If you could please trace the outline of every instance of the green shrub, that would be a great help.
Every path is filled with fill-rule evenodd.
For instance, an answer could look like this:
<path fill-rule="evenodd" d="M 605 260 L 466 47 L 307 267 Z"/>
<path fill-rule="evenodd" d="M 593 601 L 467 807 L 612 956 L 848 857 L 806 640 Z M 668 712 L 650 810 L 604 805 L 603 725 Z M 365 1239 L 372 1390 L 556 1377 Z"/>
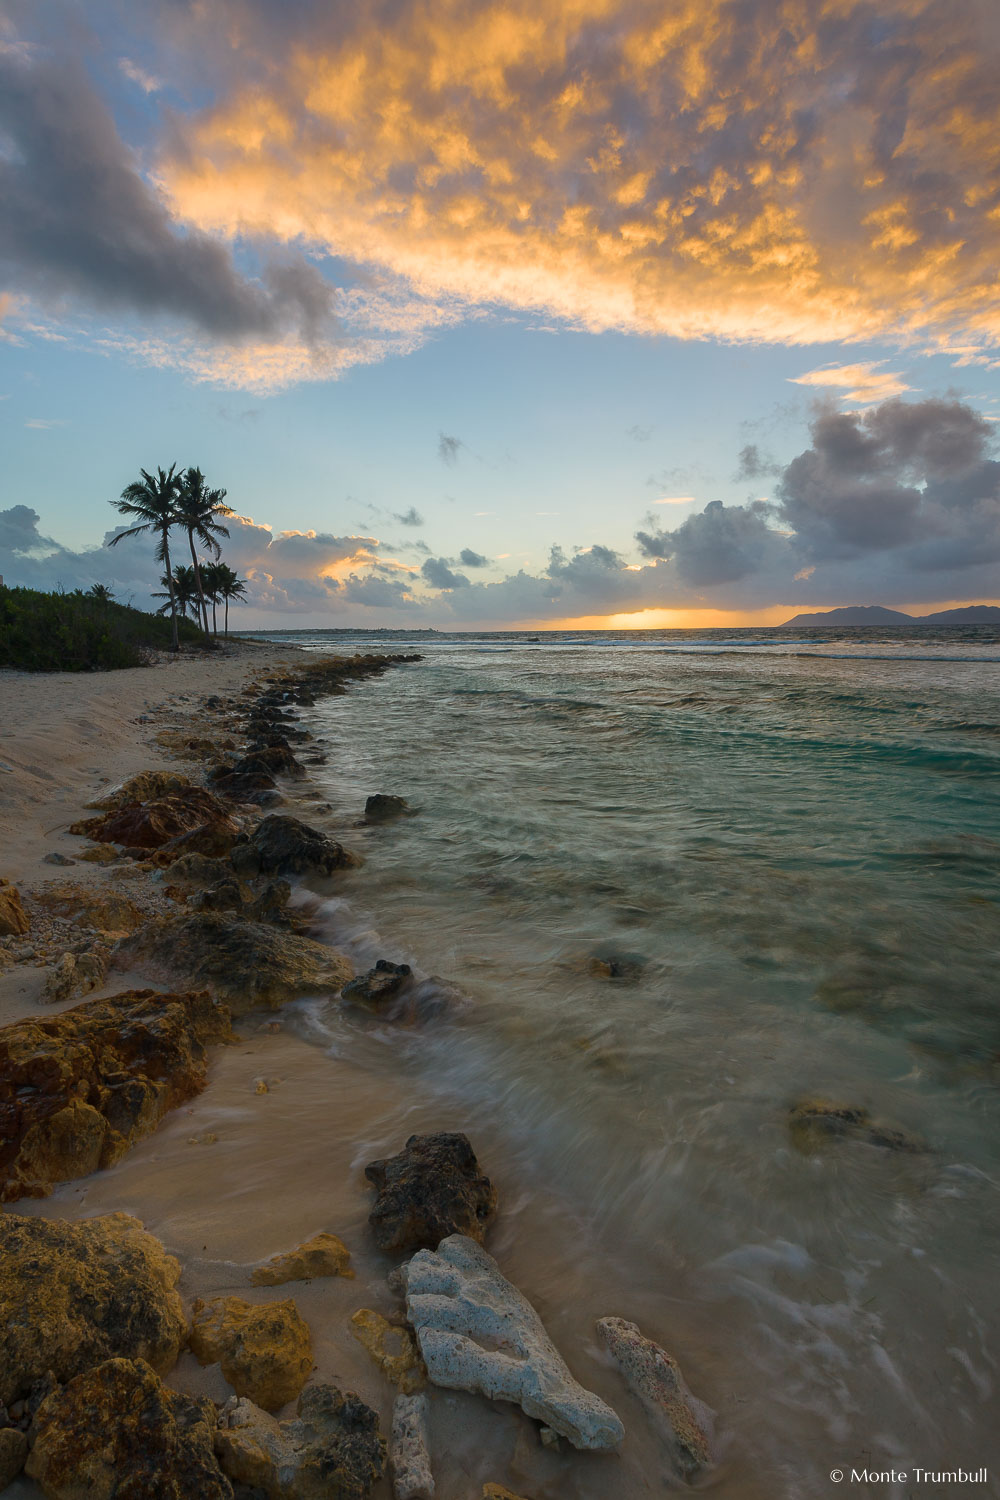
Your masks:
<path fill-rule="evenodd" d="M 171 627 L 169 619 L 113 602 L 104 602 L 78 590 L 72 593 L 45 593 L 25 588 L 0 588 L 0 666 L 30 671 L 96 671 L 148 665 L 152 653 L 171 649 Z M 180 641 L 205 645 L 204 636 L 190 621 L 180 621 Z"/>

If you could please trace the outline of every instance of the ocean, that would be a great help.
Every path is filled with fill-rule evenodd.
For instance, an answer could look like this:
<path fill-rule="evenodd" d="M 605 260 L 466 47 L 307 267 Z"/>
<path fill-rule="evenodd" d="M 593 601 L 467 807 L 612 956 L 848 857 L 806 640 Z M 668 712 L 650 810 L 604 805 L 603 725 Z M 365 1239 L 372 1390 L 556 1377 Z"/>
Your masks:
<path fill-rule="evenodd" d="M 450 634 L 286 632 L 266 637 L 324 650 L 419 650 L 424 658 L 303 712 L 329 758 L 315 778 L 331 808 L 324 821 L 366 858 L 323 905 L 322 929 L 362 966 L 383 957 L 413 965 L 419 1003 L 405 1022 L 372 1019 L 322 1001 L 299 1007 L 300 1033 L 329 1057 L 355 1064 L 392 1102 L 400 1128 L 463 1128 L 503 1194 L 493 1253 L 578 1351 L 571 1365 L 600 1360 L 592 1320 L 608 1314 L 633 1319 L 677 1358 L 694 1392 L 719 1413 L 720 1493 L 742 1497 L 828 1495 L 832 1469 L 955 1468 L 1000 1470 L 995 1414 L 1000 1209 L 1000 1000 L 1000 633 L 988 627 L 892 629 Z M 563 1475 L 560 1496 L 663 1493 L 652 1449 L 616 1481 Z M 792 1109 L 817 1099 L 851 1111 L 840 1134 L 793 1128 Z M 416 814 L 375 828 L 357 826 L 366 796 L 377 791 L 403 795 Z"/>

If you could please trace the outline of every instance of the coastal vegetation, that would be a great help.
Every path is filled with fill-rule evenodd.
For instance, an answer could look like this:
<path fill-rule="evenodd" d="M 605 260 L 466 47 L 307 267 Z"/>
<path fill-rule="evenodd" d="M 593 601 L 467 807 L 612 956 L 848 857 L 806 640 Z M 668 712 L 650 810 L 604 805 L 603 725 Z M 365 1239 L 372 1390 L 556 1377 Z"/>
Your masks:
<path fill-rule="evenodd" d="M 170 649 L 175 639 L 173 624 L 156 615 L 116 602 L 105 585 L 97 584 L 89 591 L 47 593 L 27 588 L 0 588 L 0 667 L 39 672 L 64 671 L 79 672 L 109 670 L 147 665 L 153 652 Z M 176 639 L 189 644 L 203 643 L 202 631 L 188 620 L 177 622 Z"/>

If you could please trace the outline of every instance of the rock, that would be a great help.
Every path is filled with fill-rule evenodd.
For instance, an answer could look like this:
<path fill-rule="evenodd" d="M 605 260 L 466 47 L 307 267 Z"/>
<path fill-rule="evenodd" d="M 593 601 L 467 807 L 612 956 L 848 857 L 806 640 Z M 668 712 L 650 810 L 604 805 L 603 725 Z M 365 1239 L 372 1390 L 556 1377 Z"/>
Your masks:
<path fill-rule="evenodd" d="M 126 804 L 100 817 L 73 824 L 69 831 L 102 841 L 119 844 L 127 848 L 159 849 L 173 840 L 206 824 L 220 823 L 227 828 L 231 822 L 227 809 L 217 798 L 203 788 L 188 784 L 176 792 L 144 802 Z"/>
<path fill-rule="evenodd" d="M 390 1463 L 393 1473 L 393 1500 L 433 1500 L 435 1486 L 430 1465 L 428 1427 L 428 1404 L 426 1395 L 401 1394 L 396 1397 L 393 1408 L 390 1442 Z"/>
<path fill-rule="evenodd" d="M 115 962 L 131 968 L 138 961 L 155 964 L 197 986 L 206 986 L 227 1001 L 234 1015 L 243 1015 L 259 1007 L 276 1008 L 298 997 L 338 993 L 352 975 L 351 965 L 339 951 L 290 932 L 225 913 L 184 911 L 156 920 L 119 947 Z"/>
<path fill-rule="evenodd" d="M 238 874 L 245 876 L 262 873 L 282 875 L 315 873 L 328 875 L 336 870 L 360 864 L 359 857 L 348 852 L 338 843 L 292 816 L 272 815 L 261 821 L 251 835 L 237 843 L 231 854 L 232 863 Z"/>
<path fill-rule="evenodd" d="M 793 1142 L 800 1150 L 810 1153 L 836 1138 L 849 1138 L 885 1149 L 914 1154 L 925 1152 L 930 1148 L 920 1137 L 903 1130 L 885 1125 L 872 1119 L 867 1109 L 819 1099 L 806 1099 L 792 1106 L 789 1112 L 789 1128 Z"/>
<path fill-rule="evenodd" d="M 206 886 L 211 886 L 223 879 L 231 878 L 233 873 L 228 859 L 219 857 L 208 857 L 198 854 L 188 854 L 180 857 L 172 862 L 169 868 L 169 881 Z"/>
<path fill-rule="evenodd" d="M 75 860 L 57 851 L 54 851 L 47 854 L 43 857 L 43 862 L 49 864 L 60 866 L 67 866 L 75 864 Z"/>
<path fill-rule="evenodd" d="M 108 999 L 88 1002 L 53 1017 L 25 1019 L 0 1029 L 0 1202 L 47 1195 L 55 1183 L 80 1177 L 118 1161 L 136 1140 L 151 1132 L 166 1112 L 196 1095 L 207 1083 L 207 1045 L 231 1038 L 229 1012 L 206 993 L 162 994 L 147 990 L 125 992 Z"/>
<path fill-rule="evenodd" d="M 482 1500 L 524 1500 L 524 1497 L 519 1496 L 500 1484 L 491 1482 L 484 1485 L 482 1492 Z"/>
<path fill-rule="evenodd" d="M 210 1400 L 178 1394 L 164 1386 L 153 1369 L 141 1360 L 114 1358 L 76 1376 L 42 1403 L 35 1417 L 35 1438 L 26 1468 L 51 1500 L 192 1500 L 233 1500 L 232 1486 L 219 1469 L 213 1450 L 215 1412 Z"/>
<path fill-rule="evenodd" d="M 365 820 L 372 823 L 379 823 L 391 820 L 404 815 L 411 811 L 408 803 L 404 798 L 389 794 L 375 794 L 367 798 L 365 808 Z"/>
<path fill-rule="evenodd" d="M 250 904 L 253 898 L 253 894 L 249 886 L 231 874 L 209 888 L 193 893 L 188 899 L 187 904 L 190 910 L 205 911 L 234 911 L 243 912 Z"/>
<path fill-rule="evenodd" d="M 84 994 L 101 984 L 105 976 L 108 958 L 107 950 L 96 950 L 78 955 L 68 951 L 64 953 L 44 985 L 38 1000 L 43 1004 L 54 1004 L 69 998 L 76 994 Z"/>
<path fill-rule="evenodd" d="M 639 1398 L 667 1443 L 676 1477 L 689 1480 L 711 1467 L 714 1461 L 711 1436 L 713 1412 L 692 1396 L 674 1359 L 659 1346 L 643 1335 L 635 1324 L 622 1319 L 610 1317 L 598 1321 L 597 1328 L 632 1392 Z"/>
<path fill-rule="evenodd" d="M 79 860 L 92 863 L 109 864 L 123 858 L 122 854 L 114 844 L 108 843 L 98 843 L 89 846 L 78 854 Z M 67 861 L 67 863 L 75 863 L 75 861 Z"/>
<path fill-rule="evenodd" d="M 272 1500 L 363 1500 L 385 1471 L 385 1443 L 379 1434 L 378 1416 L 353 1393 L 342 1393 L 331 1385 L 313 1385 L 304 1391 L 298 1400 L 298 1419 L 280 1423 L 248 1401 L 232 1398 L 221 1412 L 216 1437 L 216 1452 L 224 1472 L 237 1483 L 250 1486 Z"/>
<path fill-rule="evenodd" d="M 436 1252 L 419 1251 L 404 1268 L 407 1310 L 431 1381 L 443 1387 L 470 1391 L 519 1404 L 527 1414 L 552 1428 L 579 1449 L 605 1451 L 615 1448 L 623 1439 L 624 1429 L 617 1415 L 600 1399 L 577 1383 L 551 1342 L 535 1309 L 502 1275 L 495 1261 L 475 1242 L 460 1234 L 444 1239 Z"/>
<path fill-rule="evenodd" d="M 30 922 L 22 904 L 18 889 L 3 879 L 0 883 L 0 936 L 22 936 L 30 930 Z"/>
<path fill-rule="evenodd" d="M 220 1363 L 223 1375 L 237 1394 L 268 1410 L 276 1410 L 299 1395 L 312 1370 L 313 1360 L 310 1332 L 292 1300 L 256 1305 L 236 1296 L 214 1298 L 207 1304 L 198 1299 L 192 1306 L 191 1350 L 202 1364 Z"/>
<path fill-rule="evenodd" d="M 239 759 L 232 768 L 235 774 L 264 774 L 269 776 L 286 775 L 301 779 L 305 774 L 304 768 L 294 755 L 287 743 L 283 745 L 273 744 L 266 747 L 257 749 Z"/>
<path fill-rule="evenodd" d="M 213 780 L 213 788 L 216 793 L 238 803 L 262 802 L 266 800 L 281 800 L 277 795 L 277 784 L 271 776 L 261 773 L 238 773 L 227 771 Z"/>
<path fill-rule="evenodd" d="M 165 843 L 158 852 L 160 860 L 177 858 L 189 854 L 198 854 L 211 858 L 222 858 L 229 855 L 240 832 L 239 824 L 229 816 L 214 819 L 201 824 L 190 831 L 181 834 Z"/>
<path fill-rule="evenodd" d="M 469 1140 L 461 1133 L 442 1133 L 426 1136 L 412 1135 L 401 1153 L 391 1158 L 374 1161 L 365 1168 L 365 1176 L 377 1188 L 377 1197 L 369 1217 L 379 1249 L 391 1253 L 406 1254 L 418 1248 L 434 1248 L 447 1235 L 462 1234 L 481 1242 L 497 1207 L 497 1192 L 490 1181 L 481 1171 Z"/>
<path fill-rule="evenodd" d="M 0 1428 L 0 1491 L 4 1490 L 22 1470 L 28 1454 L 28 1439 L 24 1432 L 15 1427 Z"/>
<path fill-rule="evenodd" d="M 406 964 L 396 964 L 381 958 L 367 973 L 352 980 L 342 989 L 342 999 L 377 1006 L 396 995 L 411 975 L 411 967 Z"/>
<path fill-rule="evenodd" d="M 635 983 L 641 978 L 646 962 L 640 955 L 615 953 L 595 955 L 588 960 L 587 967 L 589 973 L 594 977 Z"/>
<path fill-rule="evenodd" d="M 253 1271 L 251 1279 L 253 1285 L 279 1285 L 292 1281 L 334 1276 L 353 1278 L 355 1274 L 349 1264 L 350 1254 L 343 1242 L 334 1235 L 323 1232 L 316 1235 L 291 1251 L 276 1256 Z"/>
<path fill-rule="evenodd" d="M 0 1402 L 8 1406 L 25 1397 L 49 1370 L 60 1384 L 110 1357 L 141 1358 L 162 1374 L 173 1368 L 186 1333 L 183 1309 L 175 1288 L 181 1271 L 177 1261 L 132 1217 L 120 1213 L 73 1223 L 8 1213 L 0 1214 L 0 1325 L 4 1330 L 4 1350 L 0 1368 Z"/>
<path fill-rule="evenodd" d="M 75 921 L 77 925 L 110 932 L 132 932 L 146 921 L 146 915 L 134 902 L 114 889 L 101 885 L 86 885 L 69 882 L 44 886 L 35 896 L 38 903 L 54 914 Z"/>
<path fill-rule="evenodd" d="M 412 1394 L 425 1387 L 427 1375 L 412 1333 L 407 1327 L 393 1324 L 373 1310 L 362 1308 L 352 1315 L 352 1329 L 356 1338 L 363 1344 L 384 1374 L 405 1394 Z"/>
<path fill-rule="evenodd" d="M 137 774 L 88 804 L 88 808 L 106 811 L 118 810 L 129 805 L 140 804 L 184 791 L 194 785 L 189 778 L 177 772 L 165 771 L 146 771 Z"/>

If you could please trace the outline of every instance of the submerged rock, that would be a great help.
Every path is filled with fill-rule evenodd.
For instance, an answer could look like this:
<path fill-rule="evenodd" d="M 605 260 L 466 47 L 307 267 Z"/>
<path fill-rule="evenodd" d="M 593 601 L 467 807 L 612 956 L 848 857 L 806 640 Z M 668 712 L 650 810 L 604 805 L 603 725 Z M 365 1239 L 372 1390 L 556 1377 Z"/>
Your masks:
<path fill-rule="evenodd" d="M 251 1279 L 253 1285 L 279 1285 L 292 1281 L 334 1276 L 353 1278 L 355 1274 L 349 1265 L 350 1253 L 339 1237 L 323 1231 L 292 1250 L 273 1258 L 253 1271 Z"/>
<path fill-rule="evenodd" d="M 18 889 L 5 880 L 0 880 L 0 936 L 22 936 L 30 930 L 30 921 L 24 909 Z"/>
<path fill-rule="evenodd" d="M 200 1092 L 207 1080 L 207 1045 L 230 1038 L 229 1010 L 216 1004 L 207 993 L 162 994 L 143 989 L 80 1005 L 57 1016 L 19 1021 L 0 1030 L 0 1201 L 47 1195 L 54 1184 L 82 1176 L 120 1160 L 134 1141 L 151 1132 L 165 1113 Z"/>
<path fill-rule="evenodd" d="M 425 1387 L 427 1375 L 412 1333 L 407 1327 L 392 1324 L 378 1312 L 363 1307 L 352 1315 L 352 1332 L 367 1350 L 387 1378 L 405 1394 L 415 1393 Z"/>
<path fill-rule="evenodd" d="M 713 1414 L 709 1408 L 692 1396 L 674 1359 L 659 1346 L 642 1334 L 637 1325 L 622 1319 L 610 1317 L 598 1321 L 597 1328 L 632 1392 L 641 1400 L 667 1443 L 676 1476 L 688 1481 L 713 1465 L 711 1431 Z"/>
<path fill-rule="evenodd" d="M 141 1360 L 114 1358 L 80 1374 L 44 1401 L 35 1416 L 35 1438 L 26 1469 L 52 1500 L 190 1500 L 232 1500 L 233 1490 L 214 1457 L 215 1412 L 211 1401 L 179 1394 L 165 1387 L 154 1370 Z"/>
<path fill-rule="evenodd" d="M 351 867 L 360 863 L 359 857 L 347 851 L 338 843 L 296 818 L 284 815 L 271 815 L 261 821 L 251 835 L 237 843 L 231 854 L 233 866 L 240 875 L 269 874 L 285 875 L 314 873 L 328 875 L 339 869 Z"/>
<path fill-rule="evenodd" d="M 384 959 L 379 959 L 373 968 L 346 984 L 342 991 L 342 998 L 354 1002 L 378 1006 L 398 993 L 412 973 L 410 966 L 406 964 L 396 964 Z"/>
<path fill-rule="evenodd" d="M 343 1393 L 331 1385 L 313 1385 L 298 1398 L 298 1419 L 281 1423 L 246 1400 L 232 1398 L 220 1414 L 215 1440 L 217 1456 L 225 1473 L 236 1482 L 261 1492 L 270 1500 L 363 1500 L 385 1472 L 386 1445 L 379 1432 L 378 1416 L 352 1392 Z"/>
<path fill-rule="evenodd" d="M 214 1298 L 207 1304 L 199 1300 L 192 1306 L 191 1350 L 202 1364 L 219 1363 L 224 1376 L 235 1392 L 267 1410 L 276 1410 L 300 1394 L 312 1370 L 313 1360 L 310 1332 L 292 1300 L 256 1305 L 236 1296 Z"/>
<path fill-rule="evenodd" d="M 0 1214 L 0 1325 L 4 1330 L 4 1351 L 0 1366 L 0 1402 L 7 1406 L 26 1395 L 50 1371 L 60 1383 L 116 1355 L 144 1360 L 162 1374 L 174 1366 L 187 1330 L 180 1298 L 174 1289 L 181 1273 L 178 1263 L 136 1219 L 121 1213 L 72 1223 L 6 1213 Z"/>
<path fill-rule="evenodd" d="M 202 911 L 193 913 L 183 912 L 155 920 L 118 949 L 115 961 L 130 967 L 138 961 L 153 963 L 195 985 L 204 985 L 226 1000 L 234 1014 L 241 1015 L 257 1008 L 277 1008 L 294 998 L 337 993 L 352 976 L 351 964 L 338 951 L 291 932 L 223 912 Z"/>
<path fill-rule="evenodd" d="M 428 1427 L 428 1404 L 426 1395 L 402 1393 L 396 1397 L 393 1408 L 390 1443 L 390 1462 L 393 1474 L 393 1488 L 394 1500 L 433 1500 L 435 1488 L 430 1461 Z"/>
<path fill-rule="evenodd" d="M 460 1234 L 481 1241 L 497 1207 L 497 1192 L 490 1180 L 482 1173 L 470 1142 L 462 1133 L 441 1133 L 427 1136 L 411 1135 L 403 1151 L 394 1157 L 374 1161 L 365 1168 L 365 1175 L 378 1191 L 369 1219 L 379 1249 L 402 1254 L 421 1248 L 434 1248 L 446 1236 Z"/>
<path fill-rule="evenodd" d="M 365 817 L 368 822 L 377 823 L 389 821 L 404 815 L 411 811 L 407 800 L 399 796 L 388 794 L 375 794 L 367 798 L 365 806 Z"/>
<path fill-rule="evenodd" d="M 475 1242 L 460 1234 L 444 1239 L 436 1252 L 420 1251 L 402 1268 L 408 1313 L 431 1380 L 436 1384 L 519 1404 L 526 1414 L 546 1424 L 578 1448 L 603 1452 L 615 1448 L 624 1438 L 623 1424 L 611 1408 L 575 1380 L 549 1338 L 535 1309 L 501 1273 L 495 1261 Z"/>
<path fill-rule="evenodd" d="M 811 1152 L 834 1139 L 845 1138 L 857 1140 L 884 1149 L 915 1154 L 929 1151 L 928 1144 L 919 1137 L 901 1129 L 885 1125 L 872 1119 L 867 1109 L 819 1099 L 806 1099 L 792 1106 L 789 1112 L 789 1128 L 794 1145 L 806 1152 Z"/>

